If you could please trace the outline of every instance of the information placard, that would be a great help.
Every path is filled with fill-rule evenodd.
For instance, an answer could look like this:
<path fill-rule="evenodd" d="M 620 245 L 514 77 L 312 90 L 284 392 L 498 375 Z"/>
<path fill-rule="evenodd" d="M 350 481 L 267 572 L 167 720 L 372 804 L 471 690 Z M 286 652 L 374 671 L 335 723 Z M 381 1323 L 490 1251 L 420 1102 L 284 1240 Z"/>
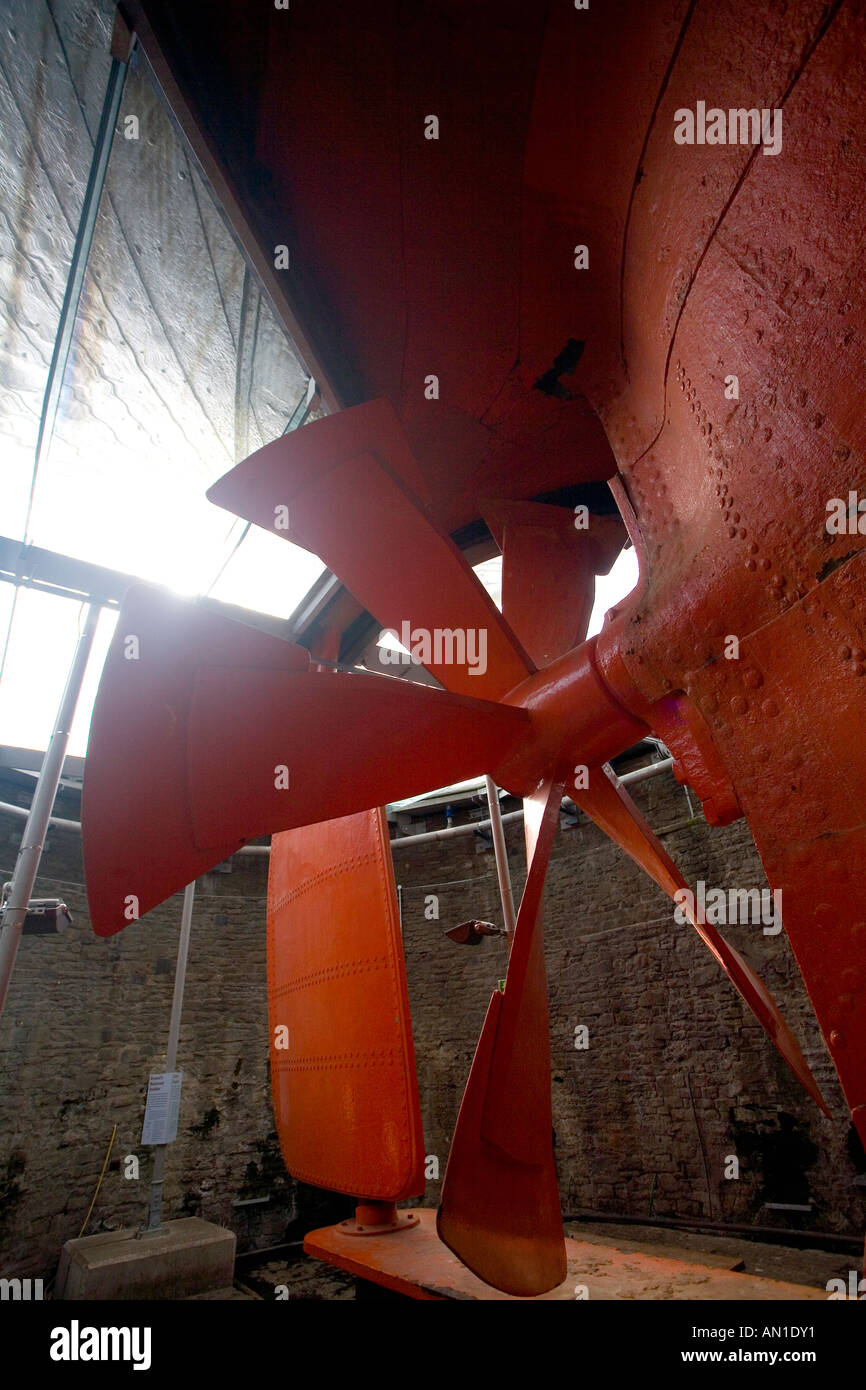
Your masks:
<path fill-rule="evenodd" d="M 150 1146 L 170 1143 L 176 1140 L 181 1092 L 181 1071 L 167 1073 L 151 1073 L 149 1080 L 146 1107 L 141 1141 L 143 1145 Z"/>

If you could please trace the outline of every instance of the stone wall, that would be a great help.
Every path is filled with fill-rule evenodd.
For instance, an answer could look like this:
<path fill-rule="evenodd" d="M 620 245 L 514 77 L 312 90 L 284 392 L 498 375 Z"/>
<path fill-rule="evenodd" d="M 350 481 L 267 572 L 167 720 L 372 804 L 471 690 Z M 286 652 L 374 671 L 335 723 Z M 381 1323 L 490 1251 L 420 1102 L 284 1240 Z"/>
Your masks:
<path fill-rule="evenodd" d="M 800 1088 L 690 926 L 677 926 L 669 900 L 583 817 L 557 834 L 548 879 L 545 925 L 550 986 L 556 1152 L 564 1211 L 709 1217 L 718 1221 L 861 1232 L 866 1214 L 865 1165 L 784 935 L 767 936 L 758 924 L 727 927 L 726 934 L 769 985 L 799 1039 L 835 1117 L 827 1121 Z M 138 1225 L 147 1211 L 149 1157 L 140 1140 L 148 1073 L 164 1061 L 181 906 L 179 896 L 108 941 L 93 937 L 87 918 L 79 837 L 54 828 L 43 858 L 37 893 L 67 899 L 76 924 L 61 936 L 24 937 L 0 1034 L 0 1262 L 3 1274 L 49 1274 L 64 1241 L 80 1233 L 116 1123 L 111 1161 L 87 1231 Z M 345 1199 L 333 1201 L 287 1178 L 276 1143 L 269 1096 L 265 975 L 265 859 L 242 856 L 198 882 L 179 1056 L 184 1082 L 179 1131 L 166 1165 L 165 1215 L 198 1214 L 236 1229 L 240 1249 L 260 1248 L 347 1213 Z M 494 854 L 475 835 L 401 848 L 395 851 L 427 1152 L 439 1160 L 440 1181 L 429 1181 L 425 1202 L 436 1202 L 462 1090 L 490 994 L 505 971 L 504 944 L 491 938 L 474 951 L 452 944 L 442 931 L 471 915 L 499 920 Z M 691 817 L 684 790 L 666 773 L 631 790 L 688 879 L 722 887 L 761 887 L 766 883 L 744 822 L 718 831 Z M 0 869 L 10 872 L 24 822 L 0 814 Z M 522 831 L 512 822 L 507 833 L 516 893 L 522 882 Z M 0 800 L 26 802 L 26 782 L 11 772 L 0 780 Z M 811 1215 L 775 1211 L 768 1203 L 813 1206 Z M 124 1177 L 126 1155 L 139 1158 L 139 1180 Z M 78 818 L 77 797 L 58 805 L 58 814 Z M 730 1154 L 739 1159 L 739 1179 L 725 1179 Z M 588 1028 L 588 1047 L 574 1046 L 579 1025 Z"/>
<path fill-rule="evenodd" d="M 117 1131 L 108 1168 L 87 1232 L 141 1225 L 147 1214 L 151 1151 L 140 1144 L 148 1075 L 164 1065 L 182 901 L 179 895 L 108 941 L 93 935 L 87 915 L 79 835 L 52 828 L 36 886 L 37 896 L 63 896 L 74 916 L 74 926 L 60 935 L 23 937 L 0 1031 L 3 1078 L 0 1084 L 0 1264 L 3 1272 L 44 1274 L 52 1270 L 64 1241 L 80 1234 L 116 1123 Z M 267 859 L 242 856 L 232 860 L 232 872 L 206 874 L 197 884 L 178 1061 L 184 1076 L 178 1138 L 167 1154 L 163 1216 L 197 1215 L 234 1228 L 241 1251 L 280 1243 L 287 1233 L 347 1214 L 346 1200 L 329 1202 L 286 1176 L 271 1112 L 267 1038 L 265 902 Z M 9 878 L 24 821 L 0 815 L 0 867 Z M 1 779 L 0 800 L 27 803 L 28 797 L 7 779 Z M 78 798 L 60 802 L 56 814 L 78 819 Z M 124 1177 L 127 1155 L 139 1158 L 139 1179 Z"/>
<path fill-rule="evenodd" d="M 692 927 L 676 925 L 671 901 L 583 815 L 575 827 L 558 832 L 547 881 L 545 932 L 551 1002 L 554 1126 L 563 1210 L 710 1218 L 716 1221 L 861 1233 L 866 1222 L 866 1163 L 784 933 L 766 936 L 760 924 L 726 926 L 723 933 L 761 975 L 793 1029 L 835 1118 L 827 1120 L 800 1087 Z M 469 916 L 499 918 L 493 853 L 462 837 L 448 844 L 437 841 L 395 851 L 395 870 L 402 887 L 404 932 L 427 1151 L 438 1156 L 442 1174 L 463 1085 L 492 989 L 505 971 L 504 945 L 494 938 L 471 950 L 453 945 L 441 932 Z M 766 879 L 745 821 L 719 830 L 692 816 L 685 792 L 669 774 L 631 786 L 633 796 L 690 882 L 725 888 L 766 888 Z M 519 824 L 507 827 L 514 883 L 521 881 L 522 831 Z M 780 1212 L 764 1204 L 812 1205 L 812 1214 Z M 438 894 L 440 921 L 424 919 L 425 901 Z M 738 1158 L 739 1179 L 724 1177 L 730 1155 Z M 576 1048 L 575 1028 L 588 1028 L 588 1047 Z M 429 1183 L 427 1200 L 435 1200 L 440 1185 Z"/>

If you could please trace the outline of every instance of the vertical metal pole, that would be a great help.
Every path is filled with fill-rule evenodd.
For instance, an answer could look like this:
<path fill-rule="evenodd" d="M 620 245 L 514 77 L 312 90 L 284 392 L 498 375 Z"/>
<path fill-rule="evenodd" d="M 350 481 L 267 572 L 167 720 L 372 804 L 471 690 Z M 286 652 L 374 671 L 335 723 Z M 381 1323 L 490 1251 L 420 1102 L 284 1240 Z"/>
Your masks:
<path fill-rule="evenodd" d="M 70 731 L 100 612 L 100 604 L 89 603 L 84 626 L 80 634 L 53 730 L 37 781 L 12 877 L 9 897 L 0 920 L 0 1016 L 3 1011 L 29 901 L 31 897 L 67 749 Z"/>
<path fill-rule="evenodd" d="M 30 518 L 39 468 L 52 437 L 100 202 L 105 180 L 129 60 L 134 44 L 134 39 L 117 11 L 112 39 L 112 61 L 82 207 L 41 411 L 32 479 L 25 526 L 24 545 L 28 543 Z"/>
<path fill-rule="evenodd" d="M 304 397 L 293 412 L 282 433 L 285 435 L 302 426 L 305 422 L 313 407 L 314 402 L 318 396 L 318 391 L 315 379 L 311 376 L 308 381 L 307 390 Z"/>
<path fill-rule="evenodd" d="M 496 785 L 490 777 L 486 775 L 485 780 L 489 810 L 504 924 L 509 937 L 513 935 L 515 924 L 515 914 L 502 818 Z"/>
<path fill-rule="evenodd" d="M 195 889 L 195 881 L 185 886 L 180 934 L 171 1010 L 165 1068 L 166 1072 L 175 1072 L 184 994 Z M 168 1145 L 155 1145 L 148 1218 L 143 1234 L 158 1232 L 162 1227 L 162 1205 L 165 1157 Z"/>

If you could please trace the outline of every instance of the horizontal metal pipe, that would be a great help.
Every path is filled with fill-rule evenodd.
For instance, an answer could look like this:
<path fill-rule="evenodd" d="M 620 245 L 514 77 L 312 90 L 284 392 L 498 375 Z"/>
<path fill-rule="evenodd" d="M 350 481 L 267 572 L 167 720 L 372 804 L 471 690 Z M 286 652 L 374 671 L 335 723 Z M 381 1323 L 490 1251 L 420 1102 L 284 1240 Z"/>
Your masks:
<path fill-rule="evenodd" d="M 492 822 L 488 819 L 439 830 L 410 835 L 390 840 L 391 848 L 437 840 L 449 839 L 456 836 L 470 834 L 479 829 L 489 828 Z M 617 780 L 623 784 L 636 781 L 642 781 L 656 776 L 672 767 L 674 758 L 668 758 L 620 776 Z M 503 823 L 523 817 L 522 807 L 501 817 Z M 570 808 L 573 804 L 567 797 L 564 803 Z"/>
<path fill-rule="evenodd" d="M 79 822 L 58 817 L 50 816 L 48 826 L 54 826 L 75 831 L 81 833 L 81 823 Z M 29 814 L 28 809 L 10 803 L 0 802 L 0 813 L 5 812 L 26 820 Z"/>
<path fill-rule="evenodd" d="M 634 783 L 650 779 L 673 767 L 674 760 L 672 756 L 624 774 L 618 777 L 618 781 L 622 784 Z"/>
<path fill-rule="evenodd" d="M 491 820 L 487 818 L 482 820 L 470 822 L 459 826 L 405 836 L 390 841 L 391 848 L 399 847 L 436 840 L 440 840 L 473 834 L 475 831 L 491 827 Z M 523 818 L 524 811 L 520 808 L 501 816 L 502 824 Z"/>
<path fill-rule="evenodd" d="M 650 1216 L 584 1210 L 563 1216 L 563 1221 L 652 1227 L 698 1233 L 703 1232 L 752 1239 L 768 1243 L 823 1249 L 835 1247 L 840 1253 L 862 1249 L 863 1237 L 848 1234 L 790 1228 L 758 1226 L 741 1223 L 718 1222 L 711 1219 Z"/>
<path fill-rule="evenodd" d="M 393 809 L 400 811 L 433 811 L 444 805 L 482 799 L 485 791 L 485 778 L 478 778 L 467 789 L 444 795 L 434 793 L 422 794 L 403 801 L 393 803 Z M 625 774 L 617 780 L 623 783 L 646 780 L 673 766 L 673 758 L 669 756 L 659 761 Z"/>

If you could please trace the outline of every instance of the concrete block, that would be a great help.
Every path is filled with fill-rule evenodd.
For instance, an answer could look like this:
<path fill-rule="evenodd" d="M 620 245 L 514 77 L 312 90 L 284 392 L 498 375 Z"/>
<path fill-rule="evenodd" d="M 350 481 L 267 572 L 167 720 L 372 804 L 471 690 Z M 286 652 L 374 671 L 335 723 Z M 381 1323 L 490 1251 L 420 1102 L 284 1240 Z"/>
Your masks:
<path fill-rule="evenodd" d="M 160 1232 L 146 1235 L 130 1230 L 98 1234 L 68 1241 L 63 1248 L 58 1272 L 56 1298 L 66 1300 L 180 1299 L 230 1286 L 233 1279 L 236 1239 L 234 1232 L 195 1217 L 168 1221 Z"/>

